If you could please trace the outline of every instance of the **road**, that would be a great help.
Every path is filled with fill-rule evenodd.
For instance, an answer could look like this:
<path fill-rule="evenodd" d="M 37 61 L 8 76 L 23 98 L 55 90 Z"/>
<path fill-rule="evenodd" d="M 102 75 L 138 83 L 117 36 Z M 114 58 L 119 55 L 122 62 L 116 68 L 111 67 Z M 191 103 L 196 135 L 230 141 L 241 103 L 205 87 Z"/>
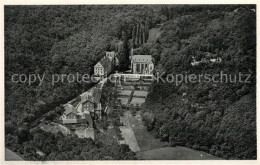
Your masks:
<path fill-rule="evenodd" d="M 131 124 L 129 120 L 129 117 L 131 117 L 131 113 L 128 111 L 125 112 L 123 117 L 120 117 L 120 119 L 123 124 L 123 126 L 120 126 L 120 129 L 122 133 L 122 137 L 124 138 L 125 142 L 125 144 L 129 145 L 129 148 L 134 152 L 139 152 L 140 150 L 139 146 L 136 139 L 134 132 L 131 126 Z"/>

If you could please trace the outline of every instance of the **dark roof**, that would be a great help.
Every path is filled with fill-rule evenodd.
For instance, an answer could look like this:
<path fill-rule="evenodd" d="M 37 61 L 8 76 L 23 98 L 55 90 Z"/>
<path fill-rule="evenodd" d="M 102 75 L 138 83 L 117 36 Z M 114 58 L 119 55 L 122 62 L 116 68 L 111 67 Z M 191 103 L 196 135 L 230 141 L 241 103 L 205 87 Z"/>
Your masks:
<path fill-rule="evenodd" d="M 104 57 L 106 58 L 102 58 L 100 61 L 100 63 L 104 68 L 105 69 L 106 69 L 110 67 L 111 67 L 111 62 L 109 58 L 108 57 Z"/>
<path fill-rule="evenodd" d="M 80 97 L 78 97 L 68 102 L 68 104 L 70 104 L 74 107 L 78 106 L 77 105 L 80 101 Z"/>
<path fill-rule="evenodd" d="M 102 90 L 98 88 L 95 88 L 93 91 L 94 102 L 97 103 L 99 103 L 100 102 Z"/>
<path fill-rule="evenodd" d="M 64 106 L 65 110 L 64 114 L 67 115 L 71 113 L 75 113 L 73 114 L 77 115 L 76 109 L 70 104 L 67 104 Z"/>
<path fill-rule="evenodd" d="M 84 101 L 83 99 L 81 103 L 83 103 L 87 101 L 94 103 L 94 98 L 92 96 L 88 95 L 84 98 Z"/>
<path fill-rule="evenodd" d="M 102 90 L 98 88 L 94 88 L 93 91 L 92 96 L 88 95 L 84 98 L 85 99 L 80 102 L 83 103 L 87 101 L 94 103 L 99 103 L 100 102 Z"/>
<path fill-rule="evenodd" d="M 133 62 L 152 62 L 152 56 L 150 55 L 134 55 L 132 58 Z"/>
<path fill-rule="evenodd" d="M 93 128 L 93 121 L 90 114 L 85 114 L 85 120 L 89 123 L 89 127 L 92 128 Z"/>
<path fill-rule="evenodd" d="M 83 118 L 79 119 L 78 117 L 77 122 L 78 123 L 88 123 L 90 128 L 93 128 L 93 122 L 92 118 L 90 114 L 83 114 Z"/>

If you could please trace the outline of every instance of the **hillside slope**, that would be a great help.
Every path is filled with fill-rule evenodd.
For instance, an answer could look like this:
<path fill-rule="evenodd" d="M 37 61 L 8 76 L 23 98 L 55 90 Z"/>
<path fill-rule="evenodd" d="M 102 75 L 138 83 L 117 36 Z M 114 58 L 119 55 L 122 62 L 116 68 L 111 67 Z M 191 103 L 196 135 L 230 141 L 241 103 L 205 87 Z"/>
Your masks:
<path fill-rule="evenodd" d="M 148 129 L 157 137 L 164 141 L 170 142 L 172 146 L 184 146 L 209 153 L 225 159 L 256 159 L 256 14 L 254 11 L 254 6 L 245 6 L 237 7 L 237 10 L 228 10 L 222 6 L 219 10 L 213 10 L 206 7 L 200 10 L 184 11 L 171 11 L 179 16 L 173 15 L 172 19 L 165 22 L 162 28 L 163 32 L 156 43 L 143 45 L 138 51 L 154 55 L 157 60 L 156 72 L 165 73 L 162 77 L 165 81 L 167 74 L 187 76 L 194 74 L 197 78 L 196 82 L 186 81 L 176 83 L 176 79 L 172 82 L 155 82 L 150 89 L 143 111 L 143 116 Z M 221 73 L 226 74 L 228 78 L 224 82 L 202 79 L 198 81 L 198 76 L 207 74 L 210 76 Z M 205 60 L 218 57 L 223 60 L 219 63 L 206 62 L 195 66 L 190 65 L 194 58 L 197 61 Z M 239 82 L 238 75 L 241 74 L 251 74 L 248 82 L 243 81 Z M 241 78 L 245 80 L 245 76 Z"/>

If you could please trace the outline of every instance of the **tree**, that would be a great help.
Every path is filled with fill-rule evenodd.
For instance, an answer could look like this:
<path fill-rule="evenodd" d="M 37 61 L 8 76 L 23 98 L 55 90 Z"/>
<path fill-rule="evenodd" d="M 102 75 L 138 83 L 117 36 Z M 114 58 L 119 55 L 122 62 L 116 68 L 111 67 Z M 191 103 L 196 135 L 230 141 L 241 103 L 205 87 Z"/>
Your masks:
<path fill-rule="evenodd" d="M 132 32 L 132 43 L 133 49 L 135 47 L 136 41 L 135 43 L 136 39 L 136 26 L 134 26 Z"/>
<path fill-rule="evenodd" d="M 120 51 L 119 56 L 119 62 L 120 60 L 119 69 L 120 71 L 124 71 L 127 70 L 130 63 L 129 58 L 129 45 L 127 35 L 125 31 L 123 31 L 122 34 L 123 45 L 123 49 Z"/>

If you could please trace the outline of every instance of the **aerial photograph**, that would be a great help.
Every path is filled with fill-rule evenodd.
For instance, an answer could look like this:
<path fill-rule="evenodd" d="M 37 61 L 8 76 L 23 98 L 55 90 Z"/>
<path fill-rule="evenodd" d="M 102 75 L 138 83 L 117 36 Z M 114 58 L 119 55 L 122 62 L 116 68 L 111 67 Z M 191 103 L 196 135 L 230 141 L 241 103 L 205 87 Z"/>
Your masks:
<path fill-rule="evenodd" d="M 256 4 L 205 5 L 179 4 L 150 4 L 84 5 L 58 5 L 4 5 L 4 67 L 4 110 L 4 147 L 4 161 L 22 161 L 119 160 L 203 160 L 257 160 L 256 89 Z"/>

